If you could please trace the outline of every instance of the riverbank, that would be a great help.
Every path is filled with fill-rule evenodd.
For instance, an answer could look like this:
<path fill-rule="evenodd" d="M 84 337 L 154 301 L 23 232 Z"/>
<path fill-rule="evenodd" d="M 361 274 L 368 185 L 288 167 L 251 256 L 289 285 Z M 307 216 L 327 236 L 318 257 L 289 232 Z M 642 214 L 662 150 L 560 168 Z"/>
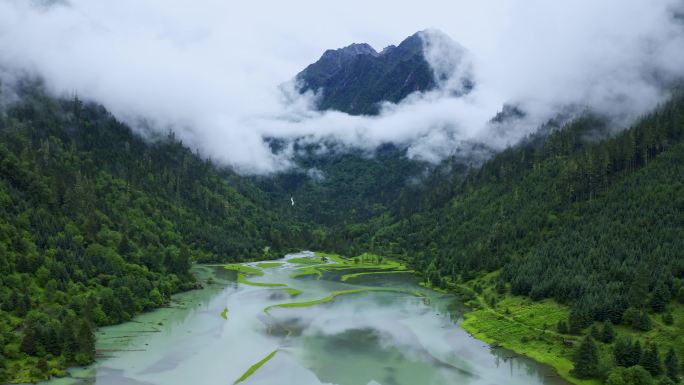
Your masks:
<path fill-rule="evenodd" d="M 559 321 L 566 320 L 569 314 L 568 308 L 549 300 L 535 302 L 526 298 L 497 293 L 493 283 L 498 273 L 493 273 L 481 278 L 473 280 L 465 284 L 451 287 L 449 291 L 426 284 L 422 285 L 441 293 L 456 292 L 463 295 L 464 303 L 472 310 L 464 314 L 464 318 L 460 326 L 475 338 L 496 347 L 501 347 L 553 368 L 560 377 L 569 382 L 579 385 L 601 385 L 599 380 L 583 380 L 573 377 L 570 373 L 573 367 L 572 358 L 579 340 L 578 336 L 567 335 L 556 332 L 555 328 Z M 389 272 L 400 273 L 417 273 L 401 263 L 375 255 L 367 254 L 377 261 L 382 261 L 381 265 L 375 267 Z M 368 274 L 360 272 L 342 276 L 341 281 Z M 342 259 L 342 263 L 353 263 L 354 258 Z M 310 274 L 321 273 L 312 268 Z M 383 274 L 382 270 L 370 274 Z M 363 259 L 356 258 L 357 262 L 363 263 Z M 338 261 L 342 257 L 335 255 Z M 490 298 L 497 298 L 493 302 Z"/>
<path fill-rule="evenodd" d="M 492 345 L 502 347 L 551 367 L 563 378 L 569 382 L 579 385 L 597 385 L 603 383 L 597 379 L 585 380 L 574 377 L 570 373 L 573 367 L 572 358 L 581 340 L 588 332 L 588 328 L 582 332 L 582 336 L 559 333 L 556 327 L 559 321 L 566 321 L 571 309 L 550 299 L 535 301 L 525 297 L 513 296 L 506 291 L 497 292 L 495 283 L 498 273 L 494 272 L 461 285 L 450 285 L 450 290 L 458 293 L 464 301 L 472 310 L 464 315 L 461 327 L 476 338 Z M 637 331 L 626 325 L 615 325 L 616 338 L 624 336 L 640 341 L 643 346 L 649 343 L 654 343 L 660 347 L 661 360 L 669 347 L 673 347 L 679 357 L 684 356 L 684 306 L 672 301 L 668 306 L 673 316 L 672 324 L 663 323 L 662 314 L 651 314 L 652 329 L 645 331 Z M 613 356 L 613 344 L 597 342 L 600 369 L 604 371 L 614 367 Z"/>
<path fill-rule="evenodd" d="M 230 283 L 215 274 L 215 269 L 207 266 L 195 264 L 192 268 L 195 279 L 192 289 L 177 292 L 172 295 L 169 301 L 160 306 L 136 314 L 130 320 L 115 324 L 99 327 L 94 334 L 97 340 L 95 360 L 87 365 L 68 365 L 64 360 L 57 358 L 47 360 L 50 369 L 47 374 L 36 372 L 36 362 L 30 359 L 19 362 L 15 360 L 7 360 L 5 364 L 7 368 L 12 370 L 13 378 L 2 384 L 28 385 L 51 380 L 67 380 L 73 374 L 87 372 L 89 367 L 104 358 L 110 357 L 113 353 L 127 350 L 126 344 L 137 336 L 159 332 L 160 322 L 167 322 L 169 314 L 191 309 L 198 304 L 204 302 L 208 296 Z M 116 331 L 125 325 L 126 330 L 123 334 Z"/>
<path fill-rule="evenodd" d="M 460 326 L 473 337 L 489 344 L 494 347 L 501 347 L 553 368 L 560 377 L 569 382 L 579 385 L 600 385 L 599 380 L 583 380 L 573 377 L 570 373 L 573 367 L 572 356 L 575 350 L 574 346 L 579 342 L 577 336 L 559 334 L 554 329 L 560 320 L 566 320 L 569 314 L 569 309 L 551 300 L 535 302 L 526 298 L 496 293 L 493 283 L 497 273 L 493 273 L 465 284 L 453 286 L 446 290 L 423 283 L 421 285 L 436 291 L 444 293 L 455 292 L 461 295 L 464 304 L 472 310 L 464 314 L 464 318 Z M 364 257 L 378 263 L 372 265 L 377 271 L 370 274 L 383 274 L 383 270 L 395 273 L 417 273 L 401 263 L 377 255 L 365 254 L 356 258 L 345 258 L 334 254 L 335 261 L 342 264 L 338 269 L 346 265 L 364 264 Z M 363 271 L 350 274 L 346 274 L 341 277 L 341 281 L 369 274 Z M 320 269 L 313 267 L 305 270 L 305 274 L 321 274 Z M 320 257 L 327 254 L 317 252 Z M 372 264 L 366 264 L 366 269 Z M 494 302 L 490 298 L 497 298 Z"/>
<path fill-rule="evenodd" d="M 529 299 L 505 294 L 496 296 L 493 287 L 486 284 L 488 278 L 472 281 L 465 285 L 459 285 L 459 289 L 468 293 L 470 299 L 465 303 L 473 310 L 465 314 L 461 327 L 474 337 L 495 346 L 502 347 L 551 367 L 565 380 L 578 385 L 597 385 L 602 382 L 595 380 L 583 380 L 573 377 L 570 373 L 573 367 L 572 358 L 579 340 L 577 336 L 565 335 L 556 332 L 555 328 L 559 321 L 566 320 L 569 314 L 569 309 L 550 300 L 534 302 Z M 497 298 L 493 302 L 490 298 Z M 481 290 L 474 289 L 479 286 Z"/>
<path fill-rule="evenodd" d="M 282 384 L 282 373 L 287 373 L 292 383 L 311 385 L 326 383 L 394 383 L 408 385 L 430 380 L 436 383 L 467 383 L 476 378 L 487 383 L 505 383 L 511 385 L 570 385 L 567 381 L 555 377 L 551 368 L 503 349 L 491 349 L 457 325 L 465 309 L 454 295 L 419 287 L 419 277 L 412 277 L 401 263 L 373 255 L 348 258 L 302 252 L 277 261 L 215 266 L 194 266 L 205 289 L 180 294 L 172 307 L 141 315 L 125 325 L 103 328 L 98 335 L 98 348 L 103 353 L 94 365 L 84 368 L 71 368 L 69 378 L 49 382 L 43 385 L 85 385 L 94 380 L 110 383 L 139 383 L 180 385 L 192 382 L 211 385 L 217 377 L 238 383 Z M 313 269 L 321 274 L 294 277 L 302 270 Z M 299 291 L 297 302 L 285 292 L 287 288 Z"/>

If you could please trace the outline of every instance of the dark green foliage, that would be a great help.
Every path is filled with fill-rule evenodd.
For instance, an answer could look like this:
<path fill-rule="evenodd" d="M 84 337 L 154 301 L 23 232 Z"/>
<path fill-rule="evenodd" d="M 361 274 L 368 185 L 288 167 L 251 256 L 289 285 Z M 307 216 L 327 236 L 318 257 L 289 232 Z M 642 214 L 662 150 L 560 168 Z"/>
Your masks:
<path fill-rule="evenodd" d="M 26 356 L 36 357 L 41 366 L 60 358 L 63 364 L 88 364 L 95 355 L 94 327 L 130 320 L 136 313 L 165 304 L 173 293 L 195 287 L 194 279 L 189 271 L 192 261 L 236 261 L 270 256 L 263 249 L 269 245 L 274 252 L 308 238 L 309 230 L 306 226 L 296 226 L 269 210 L 268 198 L 248 180 L 217 169 L 193 153 L 170 135 L 150 143 L 144 141 L 100 106 L 74 100 L 56 100 L 45 95 L 38 83 L 26 83 L 19 91 L 22 100 L 0 112 L 0 293 L 0 334 L 2 345 L 18 346 L 19 353 L 7 359 L 19 360 Z M 274 247 L 272 234 L 278 232 L 284 240 L 278 247 Z M 11 371 L 0 382 L 11 379 Z M 14 331 L 2 336 L 4 330 Z"/>
<path fill-rule="evenodd" d="M 640 363 L 642 356 L 642 348 L 640 342 L 637 340 L 633 340 L 629 337 L 621 337 L 617 339 L 613 348 L 613 354 L 617 365 L 625 367 L 630 367 Z"/>
<path fill-rule="evenodd" d="M 662 317 L 663 323 L 667 325 L 672 325 L 674 322 L 674 318 L 672 313 L 670 312 L 668 312 L 662 315 Z"/>
<path fill-rule="evenodd" d="M 613 348 L 613 353 L 615 361 L 617 365 L 627 367 L 632 366 L 631 351 L 632 344 L 631 340 L 625 337 L 621 337 L 617 339 Z"/>
<path fill-rule="evenodd" d="M 270 196 L 270 200 L 286 204 L 288 213 L 302 222 L 310 222 L 330 230 L 322 233 L 317 245 L 310 245 L 306 247 L 319 247 L 344 251 L 348 255 L 356 255 L 357 253 L 342 249 L 372 241 L 366 223 L 376 217 L 395 215 L 399 216 L 414 208 L 407 203 L 414 200 L 417 191 L 407 183 L 412 178 L 418 179 L 428 166 L 428 163 L 407 159 L 407 148 L 385 145 L 370 153 L 354 150 L 337 151 L 329 148 L 322 155 L 315 153 L 321 149 L 315 146 L 302 148 L 296 147 L 301 154 L 296 159 L 299 169 L 283 172 L 268 178 L 255 178 L 257 185 Z M 294 199 L 295 205 L 290 207 L 290 196 Z M 345 225 L 348 226 L 345 232 L 338 230 Z"/>
<path fill-rule="evenodd" d="M 642 331 L 648 331 L 652 329 L 652 322 L 649 315 L 647 311 L 641 311 L 639 314 L 638 322 L 637 323 L 633 325 L 635 329 Z"/>
<path fill-rule="evenodd" d="M 653 381 L 652 376 L 645 369 L 640 366 L 634 366 L 629 368 L 624 368 L 618 367 L 610 371 L 605 383 L 607 385 L 652 385 Z"/>
<path fill-rule="evenodd" d="M 677 385 L 668 377 L 662 377 L 657 383 L 657 385 Z"/>
<path fill-rule="evenodd" d="M 560 320 L 557 325 L 557 331 L 562 334 L 566 334 L 569 333 L 569 329 L 568 326 L 567 321 L 563 320 Z"/>
<path fill-rule="evenodd" d="M 652 376 L 657 376 L 661 374 L 663 370 L 657 345 L 650 343 L 642 355 L 640 362 L 640 365 L 649 372 Z"/>
<path fill-rule="evenodd" d="M 628 298 L 630 305 L 635 308 L 640 309 L 644 307 L 646 303 L 648 296 L 648 286 L 649 282 L 648 273 L 642 268 L 637 269 L 637 270 L 633 281 L 628 292 Z"/>
<path fill-rule="evenodd" d="M 578 378 L 591 378 L 597 376 L 599 372 L 598 367 L 599 363 L 598 356 L 598 349 L 592 337 L 587 335 L 582 341 L 574 357 L 574 367 L 571 373 Z"/>
<path fill-rule="evenodd" d="M 453 159 L 424 176 L 425 164 L 406 160 L 404 148 L 381 148 L 371 157 L 358 152 L 335 153 L 327 157 L 307 156 L 297 160 L 304 169 L 323 169 L 325 179 L 313 180 L 305 173 L 289 172 L 268 180 L 241 177 L 203 161 L 171 136 L 145 142 L 100 107 L 77 100 L 58 101 L 28 87 L 23 101 L 0 115 L 0 256 L 0 326 L 17 332 L 0 335 L 4 344 L 37 357 L 62 356 L 66 363 L 87 363 L 93 356 L 92 328 L 127 320 L 139 312 L 165 303 L 174 292 L 194 287 L 188 269 L 192 261 L 243 260 L 272 255 L 291 247 L 324 248 L 354 256 L 364 250 L 404 260 L 435 286 L 449 287 L 499 269 L 495 291 L 538 299 L 552 298 L 572 308 L 568 321 L 559 323 L 559 332 L 579 334 L 595 322 L 606 321 L 599 339 L 609 343 L 608 325 L 624 323 L 642 332 L 654 327 L 647 310 L 665 311 L 672 296 L 684 303 L 684 271 L 682 226 L 684 215 L 684 100 L 680 95 L 627 130 L 613 135 L 602 119 L 588 114 L 561 128 L 550 124 L 545 132 L 499 154 L 480 167 L 469 169 Z M 643 361 L 640 341 L 617 339 L 612 351 L 619 366 L 633 367 Z M 595 376 L 599 372 L 586 339 L 576 358 L 579 376 Z M 614 378 L 642 379 L 643 367 L 617 370 Z M 665 369 L 668 375 L 679 363 L 667 353 Z M 419 186 L 409 184 L 411 177 L 425 182 Z M 288 205 L 293 194 L 297 205 Z"/>
<path fill-rule="evenodd" d="M 630 308 L 625 311 L 623 317 L 624 323 L 630 326 L 636 330 L 643 331 L 649 331 L 652 327 L 652 322 L 649 315 L 647 311 L 643 309 Z"/>
<path fill-rule="evenodd" d="M 591 325 L 590 334 L 594 340 L 601 340 L 601 334 L 598 328 L 595 323 Z"/>
<path fill-rule="evenodd" d="M 615 337 L 615 331 L 612 323 L 610 320 L 606 320 L 605 322 L 604 320 L 603 328 L 601 334 L 600 340 L 605 343 L 611 343 L 614 341 Z"/>
<path fill-rule="evenodd" d="M 507 292 L 506 283 L 501 279 L 497 279 L 495 287 L 496 292 L 501 295 L 506 293 Z"/>
<path fill-rule="evenodd" d="M 632 363 L 633 361 L 632 365 L 636 365 L 640 363 L 642 359 L 643 355 L 643 349 L 640 341 L 639 340 L 635 340 L 632 346 L 631 357 Z"/>
<path fill-rule="evenodd" d="M 669 290 L 661 281 L 656 287 L 651 296 L 650 305 L 653 310 L 657 312 L 661 312 L 665 310 L 666 306 L 671 300 L 671 295 Z"/>
<path fill-rule="evenodd" d="M 570 321 L 570 330 L 576 333 L 596 321 L 611 320 L 614 324 L 623 323 L 623 314 L 631 305 L 636 312 L 630 323 L 637 330 L 649 330 L 653 325 L 645 309 L 652 303 L 659 308 L 666 297 L 662 287 L 670 288 L 673 278 L 684 278 L 684 260 L 679 257 L 684 249 L 684 239 L 681 235 L 684 201 L 684 99 L 679 95 L 629 129 L 614 135 L 607 133 L 606 124 L 599 118 L 587 115 L 562 128 L 550 128 L 550 135 L 530 138 L 527 142 L 496 155 L 482 166 L 463 177 L 448 178 L 426 193 L 438 195 L 437 191 L 447 191 L 447 198 L 425 199 L 433 204 L 406 217 L 373 221 L 366 229 L 375 227 L 372 237 L 363 245 L 376 253 L 402 258 L 418 270 L 425 271 L 432 262 L 443 278 L 455 283 L 476 277 L 486 272 L 502 269 L 501 278 L 510 284 L 511 294 L 528 296 L 533 299 L 553 298 L 574 308 Z M 590 141 L 585 138 L 604 138 L 599 141 Z"/>
<path fill-rule="evenodd" d="M 679 381 L 679 374 L 680 372 L 678 359 L 674 350 L 674 349 L 670 348 L 666 356 L 665 361 L 665 373 L 670 379 L 676 383 Z"/>
<path fill-rule="evenodd" d="M 588 326 L 591 321 L 588 314 L 581 309 L 576 308 L 571 311 L 568 320 L 569 332 L 573 334 L 581 334 L 582 330 L 583 329 Z"/>

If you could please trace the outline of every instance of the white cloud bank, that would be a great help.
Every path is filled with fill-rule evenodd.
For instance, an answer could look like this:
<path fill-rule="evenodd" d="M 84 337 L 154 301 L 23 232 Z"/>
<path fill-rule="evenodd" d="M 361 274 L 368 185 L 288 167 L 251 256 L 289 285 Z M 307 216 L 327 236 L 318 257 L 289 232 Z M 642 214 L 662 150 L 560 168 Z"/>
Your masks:
<path fill-rule="evenodd" d="M 58 2 L 15 0 L 0 0 L 0 68 L 42 75 L 50 89 L 57 94 L 75 93 L 102 103 L 118 117 L 133 124 L 143 118 L 164 132 L 171 126 L 183 141 L 215 160 L 244 172 L 265 173 L 290 166 L 288 150 L 275 157 L 261 139 L 265 136 L 288 138 L 305 136 L 312 140 L 331 137 L 345 145 L 369 148 L 384 142 L 410 144 L 410 155 L 433 161 L 455 152 L 460 143 L 476 140 L 497 149 L 515 142 L 566 105 L 590 106 L 626 122 L 649 110 L 666 97 L 661 86 L 684 74 L 684 28 L 671 15 L 682 2 L 673 0 L 513 0 L 396 2 L 352 0 L 334 3 L 311 0 L 234 2 L 217 0 L 73 0 Z M 477 87 L 464 98 L 450 97 L 448 81 L 444 89 L 411 98 L 400 105 L 387 105 L 380 117 L 355 117 L 337 112 L 318 113 L 310 109 L 310 100 L 286 98 L 278 87 L 330 48 L 342 47 L 354 42 L 368 42 L 378 50 L 425 28 L 438 28 L 469 50 Z M 506 102 L 517 103 L 530 113 L 527 119 L 495 136 L 486 124 Z M 449 58 L 434 51 L 427 55 L 439 69 L 451 68 Z"/>

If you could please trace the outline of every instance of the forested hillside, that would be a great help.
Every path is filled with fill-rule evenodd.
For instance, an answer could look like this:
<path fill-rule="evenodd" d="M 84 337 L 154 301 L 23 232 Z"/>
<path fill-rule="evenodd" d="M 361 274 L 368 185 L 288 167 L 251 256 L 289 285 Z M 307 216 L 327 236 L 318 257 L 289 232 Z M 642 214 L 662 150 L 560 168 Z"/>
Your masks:
<path fill-rule="evenodd" d="M 70 364 L 85 364 L 94 358 L 94 327 L 126 321 L 141 311 L 164 305 L 172 293 L 193 288 L 196 284 L 189 271 L 191 261 L 235 261 L 279 255 L 287 246 L 307 242 L 308 229 L 289 222 L 270 209 L 267 195 L 262 193 L 248 180 L 226 171 L 219 172 L 210 162 L 201 159 L 171 136 L 147 142 L 115 119 L 101 106 L 74 99 L 60 100 L 49 97 L 43 92 L 40 83 L 27 82 L 18 90 L 21 101 L 10 105 L 0 116 L 0 347 L 0 382 L 41 378 Z"/>
<path fill-rule="evenodd" d="M 320 154 L 316 153 L 315 148 L 305 149 L 295 160 L 299 168 L 271 176 L 256 179 L 257 185 L 274 200 L 289 202 L 289 198 L 293 197 L 295 204 L 290 211 L 302 221 L 311 222 L 329 229 L 337 229 L 348 224 L 363 222 L 379 216 L 401 214 L 394 210 L 405 205 L 398 203 L 405 200 L 405 195 L 415 184 L 422 183 L 422 179 L 433 167 L 424 162 L 407 158 L 405 148 L 388 144 L 380 147 L 371 152 L 346 149 L 340 151 L 331 149 Z M 327 247 L 334 247 L 336 234 L 332 231 L 325 240 Z"/>
<path fill-rule="evenodd" d="M 660 283 L 672 286 L 684 273 L 684 259 L 680 254 L 682 238 L 684 165 L 681 161 L 684 132 L 684 99 L 678 97 L 631 128 L 598 142 L 588 139 L 608 130 L 601 118 L 586 116 L 546 137 L 532 138 L 527 143 L 499 154 L 479 169 L 475 170 L 459 185 L 453 198 L 444 206 L 420 213 L 379 229 L 371 240 L 373 248 L 392 255 L 403 255 L 429 271 L 435 284 L 445 277 L 455 282 L 466 280 L 478 274 L 505 267 L 503 276 L 511 285 L 514 292 L 535 298 L 554 297 L 562 302 L 571 302 L 589 295 L 597 295 L 589 302 L 597 304 L 595 309 L 582 308 L 587 320 L 604 318 L 610 313 L 618 320 L 627 306 L 627 285 L 633 281 L 640 269 L 648 271 L 647 283 L 650 292 Z M 608 310 L 608 305 L 622 308 Z"/>
<path fill-rule="evenodd" d="M 407 159 L 403 148 L 386 145 L 369 154 L 361 151 L 317 152 L 315 148 L 298 150 L 298 169 L 268 177 L 243 177 L 204 160 L 172 136 L 143 139 L 97 104 L 48 97 L 39 83 L 25 82 L 18 91 L 20 101 L 3 108 L 0 118 L 0 381 L 42 378 L 69 365 L 90 362 L 94 356 L 93 328 L 130 319 L 136 313 L 166 304 L 171 294 L 197 285 L 189 272 L 190 262 L 236 261 L 274 257 L 294 248 L 324 249 L 354 255 L 367 251 L 402 260 L 423 273 L 431 285 L 452 289 L 495 276 L 487 294 L 524 296 L 533 300 L 550 298 L 572 310 L 557 326 L 560 335 L 587 335 L 595 322 L 622 325 L 639 335 L 682 313 L 672 310 L 684 301 L 684 117 L 684 98 L 680 94 L 627 130 L 611 127 L 602 117 L 588 114 L 563 127 L 552 127 L 495 156 L 480 167 L 454 159 L 436 167 Z M 676 338 L 662 342 L 661 350 L 672 348 L 672 363 L 684 356 L 684 341 Z M 642 361 L 616 355 L 616 364 L 629 368 Z M 605 377 L 606 371 L 591 370 L 577 377 Z M 602 351 L 624 347 L 611 341 Z"/>
<path fill-rule="evenodd" d="M 558 325 L 561 333 L 582 334 L 596 321 L 623 324 L 637 332 L 647 331 L 654 327 L 654 316 L 672 324 L 672 310 L 675 303 L 684 303 L 684 141 L 684 98 L 679 95 L 629 129 L 612 134 L 605 121 L 599 117 L 587 115 L 545 137 L 537 136 L 494 157 L 481 168 L 472 170 L 465 179 L 455 179 L 452 197 L 444 204 L 389 223 L 383 220 L 370 221 L 365 232 L 373 234 L 362 240 L 366 247 L 377 253 L 403 259 L 425 274 L 428 281 L 435 286 L 450 287 L 497 271 L 496 290 L 500 295 L 507 292 L 537 300 L 551 298 L 571 308 L 568 319 Z M 671 361 L 684 356 L 684 337 L 662 341 L 661 351 L 673 348 Z M 601 377 L 608 373 L 597 370 L 575 374 L 580 378 Z M 620 363 L 619 358 L 616 365 L 631 366 L 642 363 L 638 359 Z M 358 227 L 349 227 L 348 233 L 359 233 Z"/>

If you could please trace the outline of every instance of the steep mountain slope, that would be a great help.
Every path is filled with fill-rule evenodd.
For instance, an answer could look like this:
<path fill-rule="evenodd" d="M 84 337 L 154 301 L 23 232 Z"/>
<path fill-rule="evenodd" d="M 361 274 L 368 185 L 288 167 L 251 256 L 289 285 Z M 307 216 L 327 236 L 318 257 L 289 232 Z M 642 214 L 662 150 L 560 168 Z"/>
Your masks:
<path fill-rule="evenodd" d="M 100 106 L 74 100 L 56 100 L 45 95 L 39 84 L 26 84 L 21 92 L 22 101 L 2 112 L 0 123 L 0 382 L 42 378 L 70 364 L 85 364 L 94 357 L 93 327 L 129 320 L 135 313 L 165 304 L 172 293 L 194 287 L 195 282 L 189 271 L 191 261 L 234 261 L 280 255 L 285 247 L 308 242 L 306 229 L 271 211 L 267 197 L 248 180 L 226 172 L 222 174 L 208 162 L 198 157 L 171 136 L 150 143 L 143 140 Z"/>
<path fill-rule="evenodd" d="M 344 48 L 326 51 L 318 61 L 310 65 L 295 77 L 300 92 L 314 91 L 320 93 L 317 106 L 321 110 L 336 110 L 355 115 L 366 114 L 376 114 L 379 110 L 379 103 L 385 101 L 397 103 L 415 91 L 429 91 L 438 86 L 434 71 L 426 59 L 424 50 L 427 37 L 426 32 L 419 32 L 407 38 L 397 46 L 389 46 L 379 53 L 367 44 L 353 44 Z M 473 84 L 467 84 L 466 89 L 470 88 Z M 463 55 L 463 52 L 458 52 L 454 55 Z"/>
<path fill-rule="evenodd" d="M 553 298 L 574 308 L 569 323 L 579 330 L 596 321 L 611 320 L 615 323 L 628 322 L 626 314 L 650 307 L 666 291 L 668 299 L 684 295 L 684 258 L 681 252 L 684 238 L 684 189 L 684 98 L 679 96 L 628 130 L 597 143 L 587 142 L 584 138 L 605 128 L 603 120 L 588 116 L 544 138 L 538 138 L 496 156 L 480 169 L 474 171 L 456 188 L 453 196 L 444 206 L 418 213 L 390 224 L 378 224 L 374 236 L 367 242 L 376 252 L 404 258 L 426 273 L 432 284 L 450 286 L 502 268 L 501 282 L 510 284 L 511 293 L 528 296 L 533 299 Z M 638 296 L 633 293 L 634 283 L 642 285 Z M 662 311 L 664 307 L 657 305 L 652 310 Z"/>
<path fill-rule="evenodd" d="M 456 290 L 464 283 L 474 288 L 488 281 L 487 300 L 495 302 L 504 296 L 522 295 L 532 300 L 550 298 L 572 310 L 560 323 L 562 336 L 587 334 L 593 322 L 612 321 L 625 333 L 641 338 L 656 315 L 663 320 L 684 301 L 684 138 L 684 97 L 680 94 L 629 129 L 614 133 L 602 118 L 588 114 L 563 127 L 547 127 L 547 131 L 493 157 L 481 167 L 468 167 L 456 158 L 435 168 L 406 158 L 404 149 L 384 145 L 371 155 L 353 151 L 318 153 L 312 147 L 296 159 L 300 169 L 265 178 L 246 178 L 216 167 L 191 152 L 171 136 L 144 141 L 100 106 L 74 100 L 55 100 L 45 95 L 38 83 L 24 86 L 21 102 L 4 111 L 0 118 L 0 368 L 2 380 L 35 379 L 74 363 L 85 363 L 93 358 L 93 327 L 127 320 L 136 313 L 164 304 L 171 293 L 193 287 L 194 281 L 188 272 L 190 261 L 228 261 L 269 257 L 291 248 L 322 248 L 351 255 L 369 251 L 406 261 L 433 285 Z M 684 358 L 684 341 L 676 337 L 657 341 Z M 665 321 L 656 327 L 667 328 L 665 335 L 677 335 L 678 326 L 663 326 Z M 369 47 L 357 46 L 358 55 L 371 55 Z M 614 345 L 606 344 L 602 354 L 611 354 Z"/>
<path fill-rule="evenodd" d="M 331 150 L 320 154 L 310 151 L 296 157 L 297 169 L 262 178 L 257 178 L 257 184 L 275 199 L 283 201 L 293 197 L 296 203 L 292 209 L 293 214 L 302 220 L 330 227 L 338 227 L 347 223 L 363 222 L 373 217 L 392 211 L 403 190 L 409 187 L 413 179 L 419 178 L 432 167 L 424 162 L 407 158 L 406 149 L 387 144 L 370 152 L 346 149 L 341 151 Z"/>
<path fill-rule="evenodd" d="M 367 251 L 404 260 L 416 270 L 423 272 L 428 284 L 461 293 L 478 310 L 468 329 L 487 339 L 549 363 L 572 382 L 592 384 L 609 376 L 619 379 L 625 373 L 640 372 L 643 384 L 677 382 L 678 363 L 684 355 L 684 110 L 684 98 L 679 92 L 672 100 L 625 131 L 613 133 L 603 119 L 589 114 L 546 135 L 536 136 L 493 157 L 480 168 L 449 176 L 425 190 L 421 201 L 431 203 L 416 210 L 394 209 L 410 215 L 381 216 L 337 230 L 340 239 L 349 241 L 335 244 L 341 253 Z M 587 349 L 595 349 L 588 357 L 582 355 Z M 662 368 L 664 364 L 671 368 L 665 376 Z M 644 345 L 650 353 L 641 353 Z"/>

